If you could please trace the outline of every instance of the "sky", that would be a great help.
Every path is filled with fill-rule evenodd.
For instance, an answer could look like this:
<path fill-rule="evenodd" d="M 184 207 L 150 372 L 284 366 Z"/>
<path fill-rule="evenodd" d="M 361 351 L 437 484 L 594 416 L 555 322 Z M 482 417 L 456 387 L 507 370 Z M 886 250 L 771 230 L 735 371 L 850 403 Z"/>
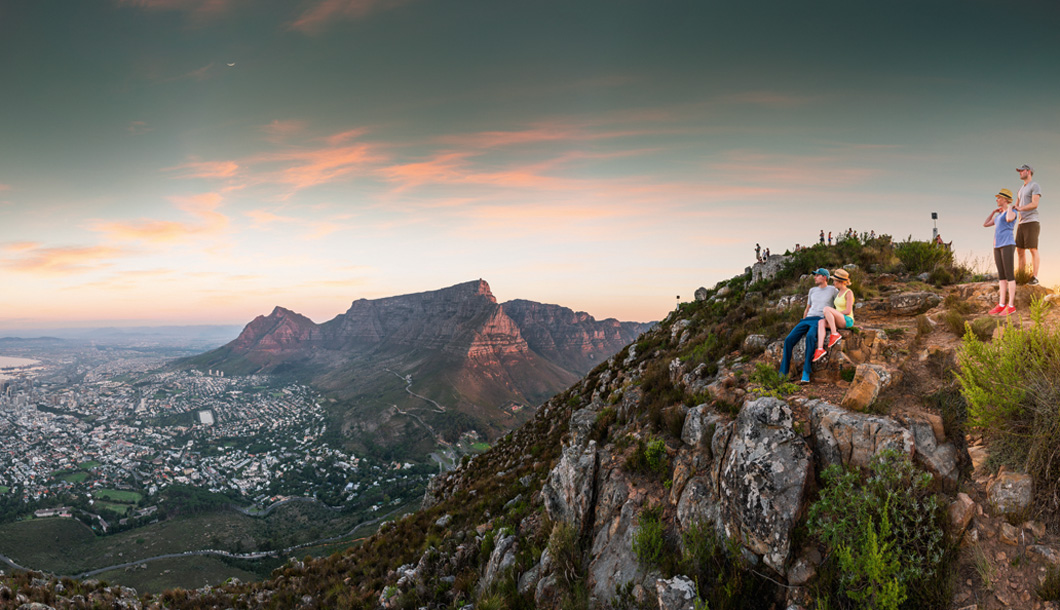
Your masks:
<path fill-rule="evenodd" d="M 1016 166 L 1029 162 L 1041 187 L 1043 283 L 1060 284 L 1059 209 L 1060 143 L 1060 3 L 1051 1 L 933 0 L 874 2 L 539 0 L 533 2 L 402 0 L 2 0 L 0 9 L 0 328 L 145 324 L 239 324 L 282 304 L 321 323 L 345 311 L 353 300 L 425 291 L 483 277 L 500 302 L 521 297 L 626 320 L 658 320 L 700 286 L 711 286 L 753 264 L 755 242 L 776 252 L 815 241 L 818 231 L 871 230 L 899 237 L 931 238 L 930 212 L 939 212 L 939 230 L 961 258 L 989 270 L 992 231 L 981 227 L 999 188 L 1019 188 Z"/>

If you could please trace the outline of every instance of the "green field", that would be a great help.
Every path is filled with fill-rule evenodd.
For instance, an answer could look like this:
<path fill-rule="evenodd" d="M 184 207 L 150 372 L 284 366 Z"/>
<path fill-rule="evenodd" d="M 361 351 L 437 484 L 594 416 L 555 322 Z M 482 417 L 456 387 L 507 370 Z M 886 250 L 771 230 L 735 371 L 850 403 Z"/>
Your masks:
<path fill-rule="evenodd" d="M 471 447 L 474 451 L 478 452 L 482 452 L 486 451 L 490 449 L 490 444 L 483 442 L 471 443 Z"/>
<path fill-rule="evenodd" d="M 87 472 L 71 472 L 60 475 L 57 476 L 61 480 L 74 483 L 79 483 L 83 482 L 88 479 L 89 475 Z"/>
<path fill-rule="evenodd" d="M 99 462 L 94 460 L 90 460 L 77 465 L 82 469 L 88 469 L 100 466 L 102 464 Z"/>
<path fill-rule="evenodd" d="M 9 492 L 11 487 L 0 485 L 0 494 L 5 494 Z"/>
<path fill-rule="evenodd" d="M 260 580 L 264 576 L 228 565 L 219 558 L 207 556 L 194 556 L 190 557 L 164 559 L 150 562 L 143 568 L 135 567 L 105 572 L 94 576 L 94 578 L 135 588 L 139 593 L 159 593 L 166 589 L 177 587 L 186 588 L 197 588 L 206 585 L 219 585 L 229 578 L 238 578 L 245 582 Z"/>
<path fill-rule="evenodd" d="M 136 492 L 110 489 L 102 489 L 91 492 L 96 499 L 108 500 L 123 503 L 134 504 L 138 502 L 142 499 L 142 495 Z"/>
<path fill-rule="evenodd" d="M 345 534 L 359 521 L 358 517 L 334 512 L 315 504 L 293 503 L 279 507 L 266 518 L 248 517 L 234 511 L 222 511 L 177 518 L 98 538 L 90 529 L 74 519 L 37 519 L 0 524 L 0 553 L 29 568 L 43 570 L 62 575 L 75 575 L 86 571 L 160 555 L 208 548 L 240 552 L 280 548 L 329 536 Z M 300 556 L 312 551 L 306 550 L 295 553 Z M 354 537 L 364 536 L 359 530 Z"/>
<path fill-rule="evenodd" d="M 114 503 L 100 500 L 96 500 L 94 506 L 96 507 L 112 511 L 122 515 L 127 515 L 132 508 L 129 504 L 124 504 Z"/>

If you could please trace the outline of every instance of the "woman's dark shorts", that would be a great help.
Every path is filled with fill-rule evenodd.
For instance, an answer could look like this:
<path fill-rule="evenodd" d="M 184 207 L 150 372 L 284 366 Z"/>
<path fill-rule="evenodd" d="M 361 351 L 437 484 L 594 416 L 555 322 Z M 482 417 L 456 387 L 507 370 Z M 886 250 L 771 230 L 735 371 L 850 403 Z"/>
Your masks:
<path fill-rule="evenodd" d="M 1016 245 L 1011 245 L 994 248 L 994 256 L 999 280 L 1010 281 L 1015 281 L 1015 271 L 1014 256 Z"/>

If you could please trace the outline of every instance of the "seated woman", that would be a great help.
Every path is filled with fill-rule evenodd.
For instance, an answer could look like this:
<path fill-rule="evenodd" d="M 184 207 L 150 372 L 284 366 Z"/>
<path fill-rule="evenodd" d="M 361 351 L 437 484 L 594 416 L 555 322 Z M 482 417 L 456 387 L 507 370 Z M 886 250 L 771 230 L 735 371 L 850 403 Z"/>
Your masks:
<path fill-rule="evenodd" d="M 830 331 L 828 342 L 828 348 L 832 347 L 842 340 L 837 329 L 846 328 L 852 328 L 854 324 L 853 311 L 855 297 L 849 288 L 850 280 L 849 273 L 843 269 L 837 269 L 832 274 L 833 282 L 838 292 L 834 300 L 833 307 L 825 307 L 823 317 L 818 323 L 818 331 L 817 336 L 818 346 L 811 361 L 816 362 L 825 356 L 827 352 L 824 347 L 825 337 L 824 331 L 826 323 Z"/>

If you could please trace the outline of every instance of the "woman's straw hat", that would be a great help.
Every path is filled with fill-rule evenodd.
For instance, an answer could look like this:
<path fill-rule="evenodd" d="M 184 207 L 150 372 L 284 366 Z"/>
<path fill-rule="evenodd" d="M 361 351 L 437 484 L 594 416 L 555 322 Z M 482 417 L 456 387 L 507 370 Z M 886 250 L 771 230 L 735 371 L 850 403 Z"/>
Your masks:
<path fill-rule="evenodd" d="M 1010 203 L 1013 199 L 1013 195 L 1010 189 L 1004 188 L 999 191 L 997 195 L 1006 198 Z"/>
<path fill-rule="evenodd" d="M 837 269 L 832 272 L 833 279 L 848 282 L 850 281 L 850 276 L 848 272 L 844 269 Z"/>

